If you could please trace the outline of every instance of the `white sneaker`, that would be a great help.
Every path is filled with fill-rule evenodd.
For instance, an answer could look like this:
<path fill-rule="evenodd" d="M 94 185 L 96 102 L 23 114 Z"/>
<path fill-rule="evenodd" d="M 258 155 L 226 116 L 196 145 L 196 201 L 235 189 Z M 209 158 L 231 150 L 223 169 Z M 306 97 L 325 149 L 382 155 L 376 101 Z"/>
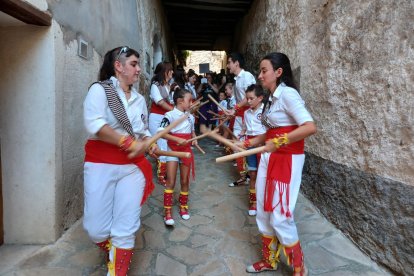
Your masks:
<path fill-rule="evenodd" d="M 183 218 L 181 219 L 188 220 L 190 219 L 190 215 L 189 214 L 185 214 L 181 216 Z"/>
<path fill-rule="evenodd" d="M 174 219 L 167 219 L 169 220 L 164 220 L 165 224 L 168 226 L 173 226 L 175 222 Z"/>
<path fill-rule="evenodd" d="M 257 213 L 257 211 L 255 210 L 249 210 L 248 212 L 249 216 L 255 216 Z"/>

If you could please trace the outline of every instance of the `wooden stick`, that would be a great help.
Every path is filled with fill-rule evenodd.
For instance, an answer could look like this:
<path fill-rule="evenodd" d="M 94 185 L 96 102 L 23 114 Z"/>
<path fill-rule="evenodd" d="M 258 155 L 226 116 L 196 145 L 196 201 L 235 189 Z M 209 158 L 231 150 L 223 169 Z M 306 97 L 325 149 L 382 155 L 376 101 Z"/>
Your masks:
<path fill-rule="evenodd" d="M 214 139 L 231 148 L 235 151 L 245 151 L 247 150 L 238 147 L 231 142 L 226 139 L 220 135 L 216 133 L 208 133 L 208 137 L 209 136 Z"/>
<path fill-rule="evenodd" d="M 192 141 L 200 139 L 208 136 L 211 132 L 215 131 L 215 132 L 219 129 L 215 128 L 217 129 L 212 130 L 200 135 L 185 141 L 188 142 L 186 143 L 192 142 Z"/>
<path fill-rule="evenodd" d="M 236 159 L 240 157 L 244 157 L 247 156 L 252 155 L 263 152 L 265 146 L 260 146 L 262 147 L 259 147 L 251 149 L 225 156 L 217 158 L 216 157 L 216 162 L 219 163 L 228 161 Z"/>
<path fill-rule="evenodd" d="M 159 139 L 166 134 L 167 134 L 175 127 L 186 120 L 189 114 L 187 113 L 185 113 L 175 121 L 173 122 L 161 131 L 157 133 L 152 137 L 144 142 L 146 143 L 145 147 L 146 149 L 148 148 Z"/>
<path fill-rule="evenodd" d="M 239 141 L 239 138 L 236 136 L 235 135 L 230 129 L 231 128 L 229 128 L 225 125 L 223 123 L 222 127 L 236 140 Z"/>
<path fill-rule="evenodd" d="M 154 152 L 156 155 L 161 156 L 168 156 L 182 158 L 189 158 L 191 157 L 191 153 L 187 152 L 173 151 L 168 151 L 156 150 L 158 151 Z"/>
<path fill-rule="evenodd" d="M 207 121 L 207 118 L 198 110 L 195 111 L 203 118 L 203 119 Z"/>
<path fill-rule="evenodd" d="M 209 93 L 207 96 L 209 97 L 211 101 L 215 103 L 225 114 L 227 114 L 227 110 L 222 107 L 215 99 L 216 98 L 212 97 Z"/>
<path fill-rule="evenodd" d="M 205 154 L 205 151 L 197 144 L 195 145 L 194 146 L 203 154 Z"/>

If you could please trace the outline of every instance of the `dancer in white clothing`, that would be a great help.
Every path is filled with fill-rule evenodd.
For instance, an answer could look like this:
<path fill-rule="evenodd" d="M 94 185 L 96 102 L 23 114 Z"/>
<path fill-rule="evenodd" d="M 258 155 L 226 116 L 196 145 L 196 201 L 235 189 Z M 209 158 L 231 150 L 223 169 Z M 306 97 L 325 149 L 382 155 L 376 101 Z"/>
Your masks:
<path fill-rule="evenodd" d="M 293 215 L 294 210 L 299 191 L 304 161 L 304 139 L 316 132 L 316 127 L 310 114 L 306 108 L 293 82 L 292 72 L 289 59 L 284 53 L 270 53 L 263 58 L 260 64 L 260 72 L 259 79 L 264 87 L 270 91 L 269 103 L 265 106 L 262 116 L 262 122 L 268 129 L 266 134 L 250 139 L 247 143 L 253 147 L 265 142 L 265 153 L 262 154 L 258 170 L 256 183 L 257 203 L 257 212 L 256 219 L 259 229 L 262 234 L 262 245 L 263 259 L 247 267 L 247 272 L 255 273 L 267 270 L 276 270 L 279 259 L 278 253 L 282 247 L 292 268 L 295 276 L 306 274 L 303 256 Z"/>
<path fill-rule="evenodd" d="M 172 78 L 173 74 L 173 68 L 171 62 L 161 62 L 156 66 L 152 80 L 150 95 L 152 102 L 150 110 L 149 123 L 149 129 L 152 136 L 156 133 L 159 126 L 163 118 L 165 113 L 173 109 L 172 100 L 170 96 L 170 87 L 169 83 Z M 157 176 L 159 184 L 166 185 L 166 156 L 160 156 L 157 160 Z M 167 150 L 167 141 L 164 139 L 159 139 L 157 142 L 159 149 L 165 151 Z"/>
<path fill-rule="evenodd" d="M 131 85 L 137 81 L 140 72 L 138 52 L 125 46 L 116 48 L 106 53 L 100 72 L 99 81 L 91 86 L 84 102 L 84 123 L 89 135 L 85 148 L 86 153 L 84 168 L 84 227 L 92 241 L 108 254 L 108 275 L 126 276 L 131 259 L 135 241 L 135 234 L 140 226 L 140 219 L 141 207 L 153 189 L 151 165 L 144 156 L 146 146 L 143 141 L 150 137 L 147 125 L 148 118 L 145 100 Z M 151 151 L 157 149 L 154 145 Z"/>

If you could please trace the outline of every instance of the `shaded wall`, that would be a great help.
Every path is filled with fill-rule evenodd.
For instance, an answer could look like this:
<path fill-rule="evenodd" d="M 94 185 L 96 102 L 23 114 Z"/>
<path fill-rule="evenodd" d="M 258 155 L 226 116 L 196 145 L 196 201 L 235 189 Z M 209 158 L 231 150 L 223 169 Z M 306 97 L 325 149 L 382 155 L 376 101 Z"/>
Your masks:
<path fill-rule="evenodd" d="M 269 0 L 255 2 L 237 31 L 237 49 L 246 54 L 248 69 L 257 73 L 260 58 L 270 51 L 282 51 L 290 57 L 296 80 L 299 84 L 301 93 L 316 121 L 319 130 L 318 134 L 306 140 L 308 156 L 304 171 L 303 191 L 320 209 L 325 215 L 374 259 L 395 272 L 402 273 L 412 271 L 414 264 L 413 256 L 414 248 L 414 208 L 412 202 L 414 194 L 414 145 L 414 99 L 413 95 L 414 79 L 413 71 L 414 65 L 413 37 L 410 33 L 413 29 L 414 1 L 408 1 L 339 1 L 318 0 L 310 1 L 300 0 L 288 1 Z"/>

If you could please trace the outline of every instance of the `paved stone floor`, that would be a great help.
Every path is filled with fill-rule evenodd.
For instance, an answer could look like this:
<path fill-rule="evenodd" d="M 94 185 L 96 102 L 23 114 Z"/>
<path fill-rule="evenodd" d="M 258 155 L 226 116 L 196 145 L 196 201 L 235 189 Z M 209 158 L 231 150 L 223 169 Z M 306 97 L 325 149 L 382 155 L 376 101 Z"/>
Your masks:
<path fill-rule="evenodd" d="M 190 205 L 192 218 L 188 221 L 179 219 L 177 207 L 174 209 L 176 224 L 172 229 L 164 226 L 162 216 L 163 187 L 157 184 L 154 192 L 148 203 L 142 208 L 142 226 L 137 235 L 134 259 L 129 275 L 167 275 L 171 276 L 198 275 L 248 275 L 245 271 L 245 266 L 260 258 L 260 238 L 254 218 L 247 215 L 248 186 L 230 188 L 227 184 L 235 179 L 237 175 L 231 163 L 215 164 L 215 158 L 221 154 L 210 140 L 203 140 L 200 145 L 210 153 L 203 155 L 196 153 L 197 180 L 191 184 Z M 0 275 L 34 275 L 38 276 L 61 275 L 90 275 L 97 276 L 106 274 L 103 255 L 88 239 L 82 228 L 80 220 L 54 244 L 46 246 L 18 246 L 8 245 L 0 247 Z M 304 253 L 309 275 L 389 275 L 365 255 L 348 239 L 322 216 L 309 200 L 300 195 L 295 212 L 295 216 Z M 282 263 L 275 273 L 266 272 L 259 275 L 291 275 L 291 269 Z M 179 192 L 179 184 L 175 190 Z"/>

